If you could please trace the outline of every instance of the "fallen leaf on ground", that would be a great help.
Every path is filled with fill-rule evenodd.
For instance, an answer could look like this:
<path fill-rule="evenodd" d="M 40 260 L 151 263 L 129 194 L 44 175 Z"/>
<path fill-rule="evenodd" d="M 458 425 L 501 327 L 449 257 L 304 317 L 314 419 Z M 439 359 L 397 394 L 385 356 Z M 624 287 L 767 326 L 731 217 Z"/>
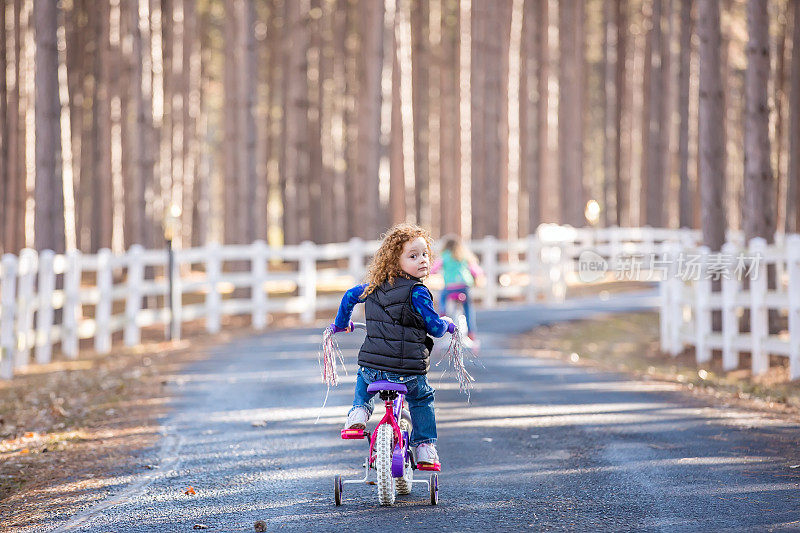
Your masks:
<path fill-rule="evenodd" d="M 258 520 L 260 521 L 256 521 L 254 525 L 255 531 L 261 533 L 266 532 L 266 524 L 264 521 Z"/>
<path fill-rule="evenodd" d="M 185 490 L 185 494 L 188 495 L 192 495 L 196 494 L 196 493 L 193 487 L 190 486 Z"/>
<path fill-rule="evenodd" d="M 193 529 L 197 530 L 204 529 L 209 529 L 209 527 L 208 525 L 200 524 L 195 524 L 193 527 Z"/>

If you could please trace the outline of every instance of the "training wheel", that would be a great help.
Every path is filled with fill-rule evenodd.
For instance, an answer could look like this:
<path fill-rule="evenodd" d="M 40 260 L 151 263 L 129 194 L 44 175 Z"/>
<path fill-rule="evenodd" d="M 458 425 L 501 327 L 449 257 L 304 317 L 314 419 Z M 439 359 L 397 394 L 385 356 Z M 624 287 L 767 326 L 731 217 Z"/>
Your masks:
<path fill-rule="evenodd" d="M 430 499 L 431 505 L 436 505 L 438 502 L 438 475 L 434 473 L 430 477 L 429 487 L 430 493 Z"/>
<path fill-rule="evenodd" d="M 336 475 L 334 482 L 334 489 L 335 505 L 340 506 L 342 502 L 342 494 L 343 490 L 342 475 Z"/>

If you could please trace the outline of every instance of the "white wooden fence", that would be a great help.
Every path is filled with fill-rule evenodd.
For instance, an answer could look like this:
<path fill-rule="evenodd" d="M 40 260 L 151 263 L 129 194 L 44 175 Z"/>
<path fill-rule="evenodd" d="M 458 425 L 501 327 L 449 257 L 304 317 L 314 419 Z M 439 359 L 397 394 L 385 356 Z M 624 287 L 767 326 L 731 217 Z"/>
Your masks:
<path fill-rule="evenodd" d="M 769 356 L 774 355 L 788 357 L 790 379 L 800 378 L 800 235 L 776 235 L 775 244 L 769 245 L 761 238 L 752 239 L 746 247 L 740 234 L 729 234 L 728 240 L 719 254 L 712 254 L 708 248 L 674 242 L 663 244 L 662 254 L 670 268 L 661 284 L 661 349 L 674 355 L 680 353 L 685 346 L 694 346 L 697 362 L 701 364 L 710 361 L 714 349 L 722 351 L 722 369 L 731 370 L 739 366 L 740 352 L 750 352 L 753 375 L 764 374 L 769 368 Z M 786 321 L 786 327 L 776 333 L 770 333 L 768 325 L 770 310 Z M 750 310 L 749 331 L 741 332 L 739 320 L 744 310 Z M 776 287 L 768 290 L 767 265 L 776 269 Z M 715 310 L 721 313 L 721 331 L 712 331 L 712 314 Z M 679 272 L 681 264 L 693 260 L 692 273 Z M 720 280 L 721 290 L 712 292 L 713 279 Z"/>
<path fill-rule="evenodd" d="M 361 280 L 368 262 L 379 242 L 354 239 L 345 243 L 317 245 L 307 242 L 294 246 L 270 247 L 260 240 L 249 245 L 216 245 L 175 251 L 172 311 L 167 308 L 167 250 L 146 250 L 137 245 L 118 256 L 105 249 L 96 254 L 81 254 L 75 250 L 63 255 L 26 249 L 18 256 L 5 254 L 0 265 L 0 377 L 10 378 L 17 367 L 50 361 L 56 344 L 65 358 L 77 358 L 82 339 L 100 353 L 109 353 L 115 340 L 130 346 L 138 344 L 143 326 L 175 324 L 174 338 L 180 337 L 180 324 L 203 318 L 207 332 L 219 332 L 224 315 L 250 315 L 255 328 L 264 328 L 271 313 L 297 313 L 305 323 L 313 321 L 317 311 L 335 312 L 343 291 Z M 693 243 L 699 236 L 694 232 L 648 228 L 577 229 L 565 226 L 541 225 L 535 234 L 520 240 L 500 241 L 491 237 L 469 243 L 472 250 L 477 253 L 487 277 L 485 285 L 475 290 L 475 298 L 489 308 L 505 300 L 563 300 L 579 254 L 588 248 L 611 260 L 619 255 L 655 253 L 662 242 L 681 239 Z M 428 285 L 437 289 L 442 281 L 434 277 Z"/>

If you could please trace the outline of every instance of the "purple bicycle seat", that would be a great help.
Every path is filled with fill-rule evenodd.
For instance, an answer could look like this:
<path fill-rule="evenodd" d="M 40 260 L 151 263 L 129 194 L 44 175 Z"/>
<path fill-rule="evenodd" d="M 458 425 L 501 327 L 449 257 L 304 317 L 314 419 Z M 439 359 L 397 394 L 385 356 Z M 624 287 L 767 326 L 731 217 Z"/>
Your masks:
<path fill-rule="evenodd" d="M 396 383 L 385 380 L 378 380 L 368 385 L 368 392 L 373 393 L 381 391 L 396 391 L 402 394 L 407 394 L 407 387 L 403 384 Z"/>

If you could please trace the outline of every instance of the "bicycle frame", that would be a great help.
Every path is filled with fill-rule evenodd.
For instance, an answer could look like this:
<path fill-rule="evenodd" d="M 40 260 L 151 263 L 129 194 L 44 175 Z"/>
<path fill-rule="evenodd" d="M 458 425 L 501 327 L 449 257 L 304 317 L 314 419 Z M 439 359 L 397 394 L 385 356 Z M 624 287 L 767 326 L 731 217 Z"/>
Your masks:
<path fill-rule="evenodd" d="M 379 427 L 383 424 L 388 424 L 392 427 L 396 443 L 398 443 L 404 452 L 404 459 L 410 455 L 410 450 L 408 446 L 410 435 L 406 435 L 399 426 L 398 421 L 402 416 L 402 411 L 405 400 L 405 395 L 397 392 L 397 397 L 393 400 L 388 398 L 384 400 L 385 409 L 386 411 L 383 417 L 378 423 L 374 429 L 370 437 L 370 446 L 366 461 L 365 475 L 363 479 L 353 480 L 343 480 L 344 484 L 357 483 L 375 484 L 375 481 L 369 481 L 369 473 L 373 466 L 375 459 L 375 445 Z M 388 391 L 383 391 L 379 394 L 384 395 Z"/>

